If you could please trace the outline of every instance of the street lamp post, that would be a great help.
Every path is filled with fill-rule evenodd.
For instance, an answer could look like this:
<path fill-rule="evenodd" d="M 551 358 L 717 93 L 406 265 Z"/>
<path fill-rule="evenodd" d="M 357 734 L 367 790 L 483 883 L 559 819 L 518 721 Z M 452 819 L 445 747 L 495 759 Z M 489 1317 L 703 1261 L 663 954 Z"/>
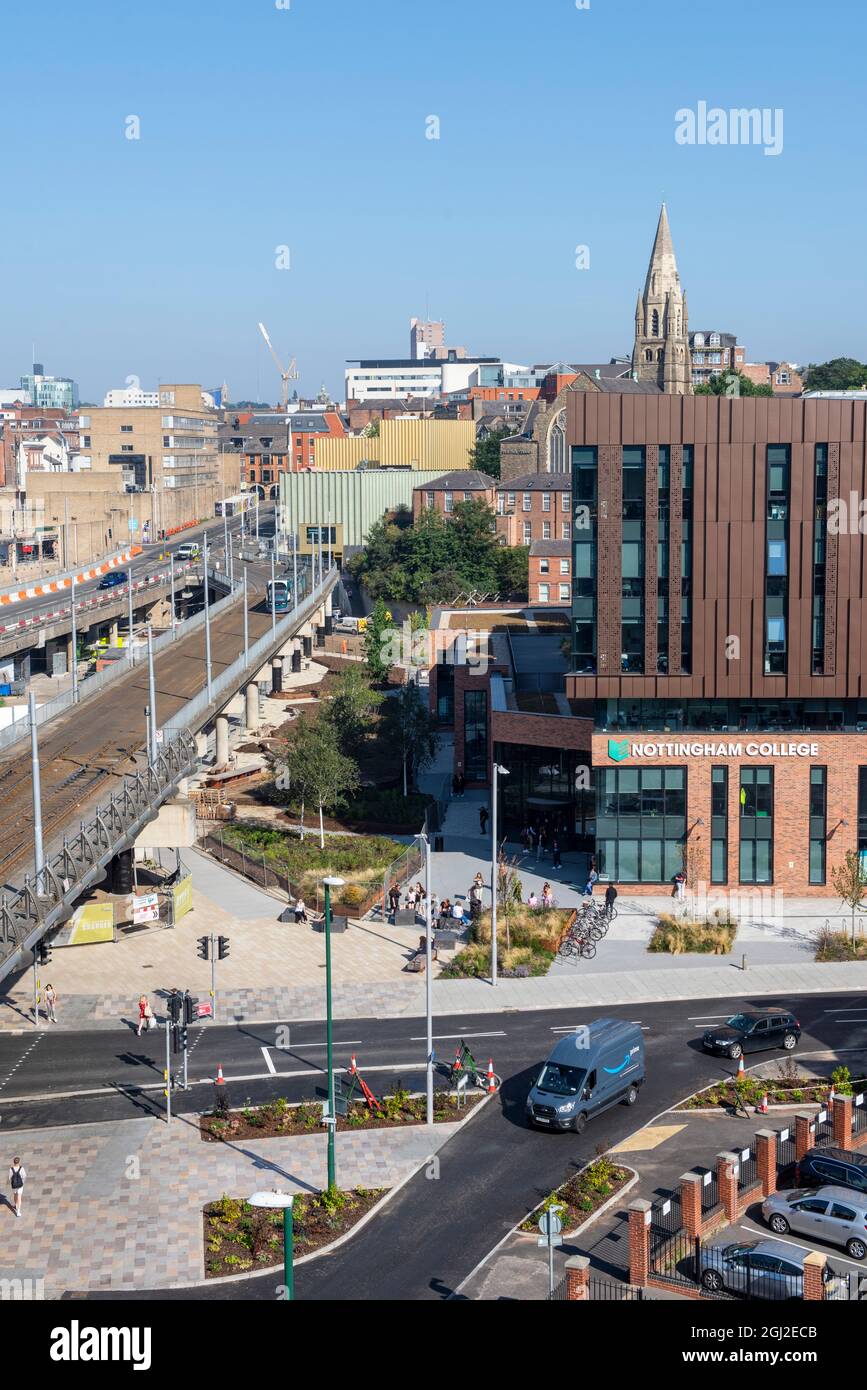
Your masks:
<path fill-rule="evenodd" d="M 293 1235 L 293 1195 L 275 1191 L 257 1191 L 247 1199 L 250 1206 L 272 1210 L 282 1210 L 284 1217 L 284 1283 L 287 1301 L 294 1300 Z"/>
<path fill-rule="evenodd" d="M 210 704 L 212 698 L 212 673 L 211 648 L 208 571 L 208 542 L 207 531 L 203 536 L 203 572 L 204 594 L 206 666 L 206 677 L 208 700 Z"/>
<path fill-rule="evenodd" d="M 34 853 L 35 881 L 37 896 L 40 890 L 40 884 L 44 867 L 43 834 L 41 803 L 41 787 L 35 695 L 31 689 L 28 696 L 31 743 L 33 814 Z"/>
<path fill-rule="evenodd" d="M 128 571 L 128 637 L 129 645 L 128 660 L 131 664 L 133 660 L 133 625 L 134 621 L 133 612 L 133 582 L 132 567 Z"/>
<path fill-rule="evenodd" d="M 344 886 L 345 880 L 337 876 L 328 876 L 323 881 L 325 894 L 326 993 L 327 1053 L 328 1087 L 328 1165 L 328 1190 L 334 1190 L 336 1183 L 335 1143 L 336 1121 L 333 1060 L 332 978 L 331 943 L 331 908 L 330 889 Z"/>
<path fill-rule="evenodd" d="M 497 911 L 498 885 L 498 776 L 509 776 L 509 770 L 494 762 L 492 769 L 492 801 L 491 816 L 492 822 L 491 877 L 492 897 L 491 920 L 492 943 L 491 948 L 491 978 L 492 986 L 496 987 L 498 975 Z"/>
<path fill-rule="evenodd" d="M 71 656 L 72 678 L 72 695 L 73 703 L 77 703 L 78 697 L 77 645 L 76 587 L 76 577 L 73 573 L 71 585 Z"/>
<path fill-rule="evenodd" d="M 271 559 L 271 618 L 272 638 L 276 637 L 276 557 L 275 552 L 272 548 Z"/>
<path fill-rule="evenodd" d="M 246 567 L 243 572 L 243 622 L 244 644 L 244 651 L 245 669 L 249 662 L 249 625 L 248 602 L 248 579 Z"/>
<path fill-rule="evenodd" d="M 426 1123 L 431 1126 L 434 1122 L 433 1107 L 433 1066 L 434 1062 L 432 1008 L 432 932 L 431 909 L 431 851 L 429 837 L 424 831 L 416 837 L 421 843 L 424 855 L 425 869 L 425 955 L 426 995 L 426 1044 L 427 1050 L 426 1073 Z"/>
<path fill-rule="evenodd" d="M 148 680 L 150 713 L 148 752 L 150 765 L 155 768 L 158 754 L 157 743 L 157 715 L 155 681 L 152 626 L 148 623 L 147 633 Z"/>
<path fill-rule="evenodd" d="M 171 550 L 169 554 L 170 564 L 170 590 L 171 612 L 171 629 L 174 638 L 176 627 L 176 612 L 174 564 L 174 554 Z"/>

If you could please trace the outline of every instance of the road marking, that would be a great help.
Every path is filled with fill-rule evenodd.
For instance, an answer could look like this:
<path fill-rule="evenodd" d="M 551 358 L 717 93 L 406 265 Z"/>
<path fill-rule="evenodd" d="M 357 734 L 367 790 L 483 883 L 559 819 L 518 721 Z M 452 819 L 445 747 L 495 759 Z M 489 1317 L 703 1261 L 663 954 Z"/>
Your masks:
<path fill-rule="evenodd" d="M 276 1069 L 270 1055 L 269 1048 L 266 1046 L 262 1046 L 261 1051 L 270 1074 L 276 1075 Z"/>
<path fill-rule="evenodd" d="M 691 1016 L 686 1020 L 692 1022 L 715 1021 L 722 1019 L 727 1019 L 733 1016 L 730 1013 L 725 1015 Z"/>
<path fill-rule="evenodd" d="M 307 1043 L 303 1043 L 297 1042 L 293 1045 L 288 1045 L 285 1047 L 276 1047 L 275 1050 L 279 1052 L 300 1052 L 307 1049 L 322 1048 L 327 1048 L 328 1045 L 327 1042 Z M 333 1042 L 333 1047 L 346 1046 L 357 1046 L 362 1044 L 363 1040 L 341 1040 Z"/>
<path fill-rule="evenodd" d="M 867 1015 L 837 1018 L 829 1021 L 836 1024 L 859 1023 L 867 1023 Z"/>
<path fill-rule="evenodd" d="M 852 1261 L 848 1256 L 836 1253 L 838 1247 L 834 1246 L 835 1253 L 830 1258 L 849 1265 L 853 1268 L 863 1272 L 864 1268 L 863 1262 Z M 796 1249 L 804 1250 L 804 1246 L 795 1241 L 771 1232 L 769 1238 L 791 1246 Z M 739 1228 L 754 1234 L 757 1227 L 761 1230 L 765 1229 L 763 1222 L 760 1226 L 757 1221 L 754 1226 L 741 1225 Z M 821 1245 L 826 1243 L 806 1235 L 802 1238 L 807 1241 L 814 1241 Z M 826 1253 L 822 1251 L 818 1253 Z"/>
<path fill-rule="evenodd" d="M 555 1033 L 562 1033 L 567 1034 L 572 1032 L 576 1032 L 580 1028 L 586 1027 L 586 1024 L 577 1024 L 575 1025 L 550 1027 L 549 1030 Z M 639 1020 L 629 1020 L 631 1024 L 638 1026 L 644 1031 L 650 1031 L 650 1026 L 644 1024 Z"/>
<path fill-rule="evenodd" d="M 448 1040 L 474 1038 L 499 1037 L 504 1037 L 508 1035 L 503 1031 L 490 1031 L 492 1032 L 469 1033 L 467 1032 L 448 1035 L 434 1035 L 432 1040 Z M 410 1041 L 427 1041 L 426 1037 L 411 1037 Z"/>
<path fill-rule="evenodd" d="M 655 1149 L 686 1128 L 685 1124 L 648 1126 L 629 1136 L 619 1143 L 612 1146 L 610 1152 L 637 1152 Z"/>

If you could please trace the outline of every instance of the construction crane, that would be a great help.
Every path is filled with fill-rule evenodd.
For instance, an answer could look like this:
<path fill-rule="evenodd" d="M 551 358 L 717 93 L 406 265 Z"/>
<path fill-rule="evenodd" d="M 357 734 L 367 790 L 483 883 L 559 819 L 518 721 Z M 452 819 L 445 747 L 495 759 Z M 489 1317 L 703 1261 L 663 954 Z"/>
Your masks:
<path fill-rule="evenodd" d="M 258 327 L 266 343 L 281 377 L 281 401 L 284 412 L 288 413 L 289 381 L 298 379 L 297 362 L 296 357 L 293 356 L 287 369 L 284 367 L 274 348 L 267 330 L 263 323 L 259 322 Z"/>

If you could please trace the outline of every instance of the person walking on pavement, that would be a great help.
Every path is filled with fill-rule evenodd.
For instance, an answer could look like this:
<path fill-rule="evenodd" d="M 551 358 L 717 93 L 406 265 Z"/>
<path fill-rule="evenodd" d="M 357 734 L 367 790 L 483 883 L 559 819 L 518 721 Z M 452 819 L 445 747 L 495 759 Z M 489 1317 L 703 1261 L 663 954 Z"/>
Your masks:
<path fill-rule="evenodd" d="M 486 832 L 487 826 L 489 819 L 489 812 L 487 808 L 483 806 L 479 812 L 480 833 L 484 836 Z"/>
<path fill-rule="evenodd" d="M 606 910 L 609 914 L 614 909 L 614 905 L 618 896 L 616 887 L 613 883 L 609 883 L 605 892 L 605 904 Z"/>
<path fill-rule="evenodd" d="M 21 1163 L 20 1157 L 16 1156 L 12 1161 L 9 1172 L 10 1185 L 12 1190 L 14 1210 L 16 1217 L 20 1218 L 22 1214 L 21 1206 L 24 1186 L 26 1179 L 26 1172 Z"/>
<path fill-rule="evenodd" d="M 559 839 L 556 833 L 555 833 L 552 840 L 552 851 L 553 867 L 558 870 L 561 866 L 561 853 Z"/>
<path fill-rule="evenodd" d="M 592 867 L 589 873 L 586 885 L 585 884 L 584 895 L 587 897 L 592 897 L 594 885 L 598 880 L 598 874 L 594 866 Z"/>
<path fill-rule="evenodd" d="M 143 994 L 138 1000 L 139 1020 L 137 1030 L 137 1036 L 141 1036 L 142 1031 L 148 1027 L 147 1021 L 151 1012 L 149 1000 L 147 996 Z"/>
<path fill-rule="evenodd" d="M 534 848 L 536 835 L 535 829 L 532 825 L 528 825 L 527 830 L 527 842 L 526 847 L 527 853 L 532 853 Z"/>
<path fill-rule="evenodd" d="M 544 825 L 541 825 L 538 830 L 538 836 L 536 848 L 536 862 L 544 855 L 546 834 Z"/>
<path fill-rule="evenodd" d="M 48 1022 L 57 1023 L 56 1009 L 57 999 L 57 994 L 52 984 L 50 983 L 46 985 L 45 998 Z"/>
<path fill-rule="evenodd" d="M 393 917 L 399 909 L 400 903 L 400 890 L 396 884 L 392 884 L 389 890 L 388 896 L 390 909 Z"/>
<path fill-rule="evenodd" d="M 681 903 L 685 901 L 686 875 L 683 869 L 679 870 L 674 879 L 677 901 Z"/>

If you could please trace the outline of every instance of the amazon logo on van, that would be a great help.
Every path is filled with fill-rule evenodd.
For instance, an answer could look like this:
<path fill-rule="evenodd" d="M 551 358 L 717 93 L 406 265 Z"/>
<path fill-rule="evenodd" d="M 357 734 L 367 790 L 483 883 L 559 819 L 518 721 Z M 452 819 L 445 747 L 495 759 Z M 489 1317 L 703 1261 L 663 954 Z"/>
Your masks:
<path fill-rule="evenodd" d="M 604 1066 L 603 1069 L 607 1074 L 616 1075 L 623 1071 L 629 1064 L 633 1056 L 640 1052 L 640 1048 L 635 1046 L 626 1053 L 623 1060 L 618 1066 L 610 1068 Z"/>

